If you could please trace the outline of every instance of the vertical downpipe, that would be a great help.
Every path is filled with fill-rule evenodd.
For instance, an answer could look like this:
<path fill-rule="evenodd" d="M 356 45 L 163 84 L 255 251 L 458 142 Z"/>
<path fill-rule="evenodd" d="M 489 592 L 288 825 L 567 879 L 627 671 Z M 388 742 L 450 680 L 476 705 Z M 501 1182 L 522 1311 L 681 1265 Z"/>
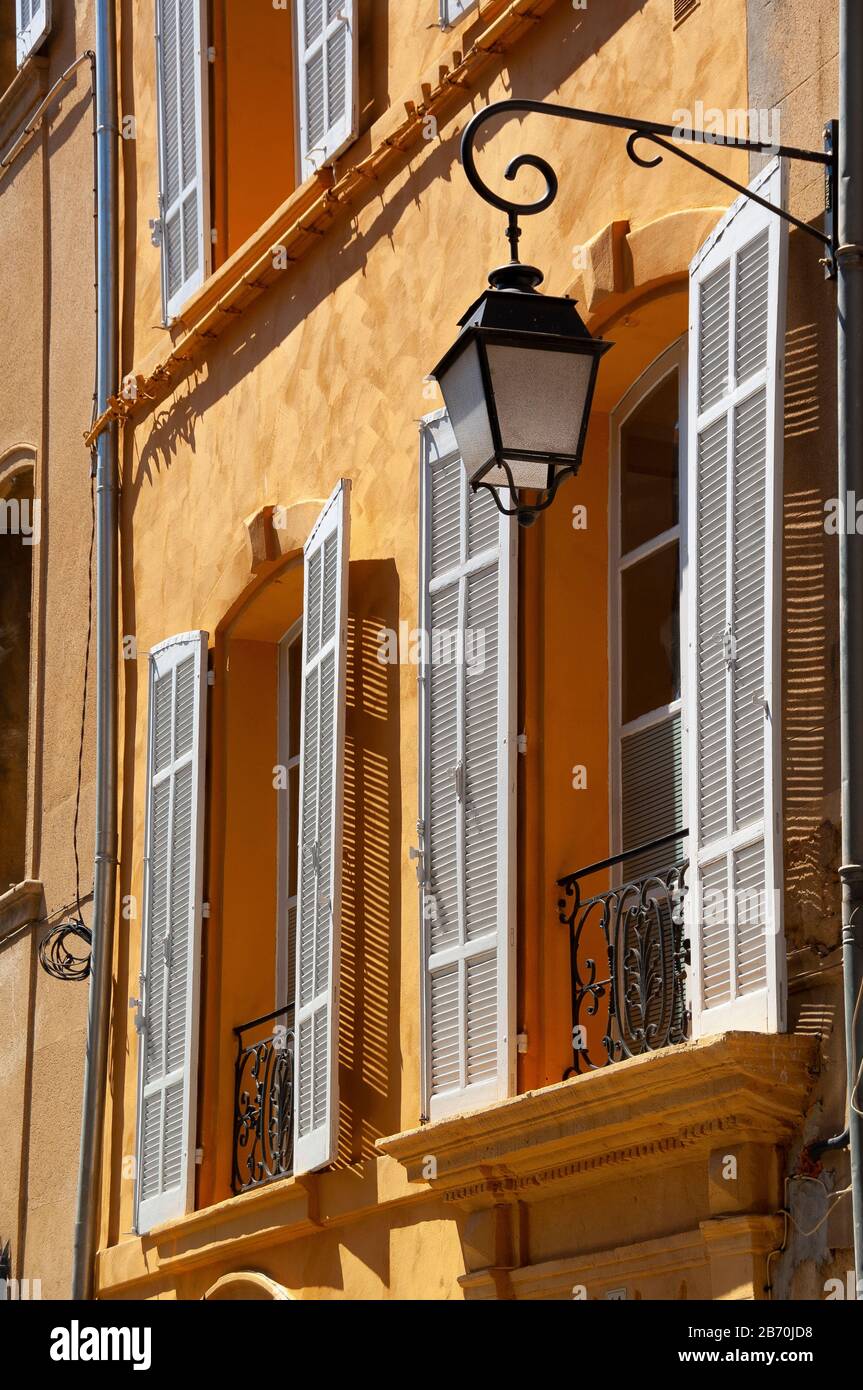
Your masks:
<path fill-rule="evenodd" d="M 110 992 L 117 855 L 117 656 L 118 589 L 117 493 L 118 461 L 117 427 L 114 421 L 98 437 L 96 452 L 96 816 L 91 968 L 76 1217 L 73 1254 L 73 1299 L 82 1300 L 92 1298 L 100 1214 L 101 1153 L 107 1079 Z M 97 330 L 97 416 L 101 416 L 118 387 L 118 156 L 116 27 L 115 0 L 95 0 L 96 44 Z"/>
<path fill-rule="evenodd" d="M 856 534 L 854 501 L 848 509 L 849 492 L 855 500 L 863 497 L 863 4 L 858 0 L 840 0 L 840 89 L 838 211 L 838 487 L 846 525 L 840 528 L 840 696 L 841 711 L 842 926 L 846 1055 L 848 1068 L 851 1177 L 857 1298 L 863 1297 L 863 1118 L 855 1109 L 855 1088 L 863 1057 L 863 1010 L 859 1007 L 863 972 L 863 537 Z"/>

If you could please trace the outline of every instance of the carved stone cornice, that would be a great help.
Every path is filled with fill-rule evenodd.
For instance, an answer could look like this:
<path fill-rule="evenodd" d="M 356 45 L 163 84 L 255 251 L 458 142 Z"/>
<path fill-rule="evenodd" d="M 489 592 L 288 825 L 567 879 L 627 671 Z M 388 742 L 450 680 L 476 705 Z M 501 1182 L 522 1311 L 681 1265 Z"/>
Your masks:
<path fill-rule="evenodd" d="M 378 1148 L 402 1163 L 412 1181 L 426 1180 L 448 1200 L 469 1205 L 514 1200 L 529 1201 L 550 1185 L 575 1188 L 612 1180 L 613 1171 L 635 1166 L 642 1172 L 659 1164 L 665 1169 L 720 1144 L 786 1145 L 800 1124 L 817 1061 L 817 1045 L 813 1039 L 788 1035 L 729 1033 L 642 1056 L 468 1113 L 460 1114 L 378 1141 Z"/>

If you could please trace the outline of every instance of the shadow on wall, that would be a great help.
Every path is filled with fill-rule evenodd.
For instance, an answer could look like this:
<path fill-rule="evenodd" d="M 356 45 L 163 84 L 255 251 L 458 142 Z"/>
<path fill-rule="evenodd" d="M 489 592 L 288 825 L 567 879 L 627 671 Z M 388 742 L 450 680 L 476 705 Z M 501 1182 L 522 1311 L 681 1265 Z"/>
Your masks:
<path fill-rule="evenodd" d="M 837 886 L 839 806 L 838 727 L 838 540 L 825 529 L 825 506 L 836 493 L 835 414 L 829 403 L 835 399 L 835 364 L 832 298 L 801 261 L 809 252 L 808 239 L 792 235 L 789 246 L 789 302 L 785 352 L 783 664 L 784 676 L 783 743 L 784 822 L 786 829 L 785 872 L 786 903 L 785 922 L 789 951 L 812 943 L 829 949 L 838 943 L 839 903 Z"/>
<path fill-rule="evenodd" d="M 388 280 L 390 295 L 414 306 L 418 320 L 426 309 L 434 322 L 450 269 L 443 258 L 417 254 L 417 243 L 398 245 L 402 222 L 409 209 L 420 207 L 429 188 L 457 182 L 459 206 L 472 197 L 460 168 L 460 137 L 467 119 L 490 100 L 490 89 L 501 69 L 491 69 L 458 120 L 419 165 L 406 158 L 407 182 L 399 177 L 351 208 L 350 216 L 329 228 L 319 248 L 306 255 L 299 266 L 288 271 L 283 288 L 271 289 L 219 338 L 223 345 L 176 388 L 169 401 L 154 414 L 151 428 L 134 459 L 126 452 L 124 493 L 130 515 L 141 487 L 174 464 L 183 445 L 194 455 L 196 423 L 219 400 L 268 359 L 293 333 L 305 334 L 294 355 L 303 368 L 303 380 L 285 379 L 284 398 L 289 411 L 293 389 L 310 390 L 308 383 L 329 383 L 343 379 L 345 362 L 358 360 L 357 314 L 342 321 L 334 317 L 326 334 L 304 332 L 304 323 L 345 282 L 356 280 L 358 296 L 369 303 L 362 322 L 371 338 L 383 284 Z M 593 7 L 582 17 L 564 5 L 505 57 L 510 89 L 521 97 L 554 100 L 577 69 L 600 50 L 615 31 L 643 7 L 645 0 L 620 0 L 614 7 Z M 367 355 L 368 373 L 354 373 L 356 389 L 367 397 L 381 394 L 388 412 L 392 410 L 391 364 L 383 353 Z M 397 267 L 367 286 L 365 282 L 371 252 L 387 245 Z M 345 162 L 356 163 L 371 151 L 368 130 L 353 145 Z M 307 466 L 314 464 L 315 439 L 296 432 Z M 258 441 L 283 453 L 290 428 L 274 441 Z M 258 422 L 249 404 L 249 438 L 255 438 Z M 494 136 L 499 127 L 494 121 L 483 133 L 481 147 Z M 537 152 L 543 152 L 542 128 L 536 131 Z M 124 303 L 124 326 L 128 328 L 129 306 Z M 536 62 L 536 43 L 541 44 L 542 62 Z M 436 228 L 430 223 L 425 232 L 433 239 Z M 490 177 L 499 181 L 500 173 L 492 169 Z M 376 107 L 383 93 L 374 91 Z M 427 363 L 416 374 L 420 382 Z"/>
<path fill-rule="evenodd" d="M 347 656 L 341 989 L 339 1041 L 340 1086 L 339 1163 L 349 1163 L 376 1156 L 373 1141 L 400 1128 L 400 1087 L 401 1065 L 398 1019 L 401 905 L 401 803 L 399 690 L 400 666 L 380 661 L 384 629 L 398 632 L 399 582 L 393 561 L 351 562 Z"/>

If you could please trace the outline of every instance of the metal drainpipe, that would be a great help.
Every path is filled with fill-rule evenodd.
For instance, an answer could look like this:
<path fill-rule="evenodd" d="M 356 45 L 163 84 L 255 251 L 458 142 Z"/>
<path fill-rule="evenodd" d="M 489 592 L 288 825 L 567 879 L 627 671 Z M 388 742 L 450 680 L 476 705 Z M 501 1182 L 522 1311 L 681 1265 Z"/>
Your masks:
<path fill-rule="evenodd" d="M 863 1120 L 853 1108 L 857 1073 L 863 1058 L 863 1012 L 857 1005 L 863 978 L 863 537 L 856 535 L 856 500 L 863 497 L 863 5 L 860 0 L 840 0 L 840 80 L 838 214 L 838 487 L 843 511 L 851 492 L 853 499 L 840 532 L 840 701 L 841 707 L 842 927 L 844 984 L 845 1038 L 848 1070 L 850 1154 L 857 1297 L 863 1297 Z"/>
<path fill-rule="evenodd" d="M 118 636 L 117 428 L 114 422 L 99 435 L 96 448 L 96 818 L 90 990 L 73 1263 L 73 1299 L 92 1298 L 95 1258 L 99 1238 L 101 1151 L 107 1081 L 112 950 L 117 852 L 117 679 Z M 101 415 L 118 388 L 118 150 L 116 25 L 115 0 L 96 0 L 97 250 L 97 415 Z"/>

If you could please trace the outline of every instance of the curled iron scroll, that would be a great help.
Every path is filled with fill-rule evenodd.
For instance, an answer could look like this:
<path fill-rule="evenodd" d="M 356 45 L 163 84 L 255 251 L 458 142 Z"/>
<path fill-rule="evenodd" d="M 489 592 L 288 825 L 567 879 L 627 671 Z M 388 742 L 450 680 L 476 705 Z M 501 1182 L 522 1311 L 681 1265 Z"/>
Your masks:
<path fill-rule="evenodd" d="M 647 169 L 654 168 L 662 162 L 663 155 L 658 154 L 653 158 L 647 158 L 638 154 L 635 149 L 635 145 L 638 140 L 654 140 L 652 136 L 643 131 L 636 130 L 629 135 L 626 146 L 628 156 L 636 165 Z"/>
<path fill-rule="evenodd" d="M 510 161 L 505 171 L 505 178 L 512 182 L 523 168 L 533 168 L 543 176 L 546 185 L 544 193 L 539 199 L 529 202 L 508 199 L 492 190 L 478 174 L 475 158 L 475 144 L 479 129 L 486 121 L 501 113 L 500 107 L 491 106 L 480 111 L 471 119 L 462 137 L 461 156 L 465 173 L 472 187 L 486 202 L 513 217 L 535 214 L 544 211 L 554 202 L 558 192 L 558 178 L 550 164 L 540 156 L 528 154 L 520 154 Z M 521 103 L 507 103 L 508 109 L 541 110 L 540 103 L 525 102 Z"/>

